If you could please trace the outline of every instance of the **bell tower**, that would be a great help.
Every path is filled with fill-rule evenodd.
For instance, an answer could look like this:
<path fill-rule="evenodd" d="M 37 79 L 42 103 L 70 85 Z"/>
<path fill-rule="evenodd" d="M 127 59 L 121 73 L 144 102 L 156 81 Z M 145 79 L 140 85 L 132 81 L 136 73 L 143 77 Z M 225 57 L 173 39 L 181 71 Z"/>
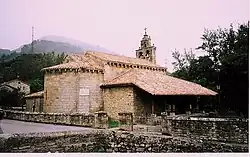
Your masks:
<path fill-rule="evenodd" d="M 155 57 L 156 48 L 153 43 L 153 45 L 151 45 L 151 40 L 150 36 L 147 35 L 147 28 L 145 28 L 145 33 L 141 41 L 141 45 L 137 51 L 136 49 L 136 58 L 144 59 L 149 61 L 155 64 L 156 64 L 156 55 Z"/>

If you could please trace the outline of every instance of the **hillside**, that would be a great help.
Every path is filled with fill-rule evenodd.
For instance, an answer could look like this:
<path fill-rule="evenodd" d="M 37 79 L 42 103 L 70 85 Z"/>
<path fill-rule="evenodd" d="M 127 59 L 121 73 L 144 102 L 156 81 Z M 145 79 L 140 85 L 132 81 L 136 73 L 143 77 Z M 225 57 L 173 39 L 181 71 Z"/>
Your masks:
<path fill-rule="evenodd" d="M 35 41 L 34 42 L 34 53 L 41 53 L 46 52 L 44 53 L 51 52 L 60 53 L 65 52 L 69 53 L 80 52 L 85 51 L 82 48 L 72 45 L 68 43 L 58 42 L 43 40 L 37 40 Z M 22 53 L 32 53 L 32 49 L 31 44 L 27 44 L 25 45 L 24 45 L 16 51 Z"/>
<path fill-rule="evenodd" d="M 31 43 L 22 45 L 18 48 L 11 51 L 12 50 L 4 49 L 0 49 L 0 62 L 4 62 L 9 61 L 22 54 L 29 54 L 33 53 L 37 54 L 38 53 L 42 53 L 55 52 L 55 54 L 60 54 L 63 52 L 67 54 L 74 53 L 78 53 L 76 54 L 82 53 L 87 50 L 94 51 L 108 52 L 111 53 L 108 49 L 100 47 L 101 46 L 94 45 L 80 41 L 60 36 L 49 35 L 51 36 L 46 36 L 34 41 L 33 44 L 34 44 L 34 48 L 33 52 L 32 52 L 32 48 Z M 3 56 L 1 55 L 7 55 L 5 56 L 1 57 Z"/>
<path fill-rule="evenodd" d="M 68 38 L 66 37 L 51 35 L 47 36 L 45 36 L 39 39 L 40 40 L 44 40 L 57 42 L 68 43 L 74 46 L 82 49 L 83 50 L 101 51 L 102 52 L 111 52 L 111 51 L 105 48 L 101 47 L 100 46 L 91 44 L 77 40 Z"/>
<path fill-rule="evenodd" d="M 0 57 L 3 55 L 7 55 L 11 53 L 11 51 L 7 49 L 0 49 Z"/>
<path fill-rule="evenodd" d="M 34 52 L 37 53 L 41 53 L 45 52 L 45 53 L 49 52 L 62 53 L 62 52 L 69 53 L 80 53 L 87 50 L 95 51 L 110 52 L 112 52 L 104 48 L 101 47 L 76 40 L 64 37 L 58 36 L 46 36 L 34 41 Z M 18 53 L 32 53 L 31 42 L 30 44 L 27 44 L 20 46 L 18 49 L 12 50 L 15 51 Z"/>

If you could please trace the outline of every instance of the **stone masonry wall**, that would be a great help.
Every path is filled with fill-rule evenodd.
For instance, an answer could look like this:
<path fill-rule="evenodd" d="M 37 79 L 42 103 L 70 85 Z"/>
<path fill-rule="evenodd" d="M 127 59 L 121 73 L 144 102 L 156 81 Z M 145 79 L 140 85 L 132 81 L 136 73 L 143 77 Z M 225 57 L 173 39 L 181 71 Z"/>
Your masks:
<path fill-rule="evenodd" d="M 58 113 L 65 113 L 84 112 L 86 111 L 92 113 L 101 109 L 103 103 L 102 94 L 101 88 L 99 87 L 103 80 L 103 73 L 81 72 L 76 73 L 74 72 L 65 72 L 63 73 L 55 73 L 51 74 L 47 73 L 45 75 L 44 92 L 44 112 L 51 113 L 49 112 Z M 83 96 L 85 97 L 79 96 L 80 88 L 84 88 L 89 90 L 89 96 Z"/>
<path fill-rule="evenodd" d="M 53 74 L 47 73 L 45 74 L 44 89 L 44 106 L 43 108 L 44 112 L 51 113 L 69 113 L 76 112 L 77 96 L 77 74 L 73 72 L 67 72 L 65 73 L 51 73 Z"/>
<path fill-rule="evenodd" d="M 26 111 L 28 112 L 32 112 L 33 100 L 34 99 L 27 99 L 25 100 L 26 102 Z"/>
<path fill-rule="evenodd" d="M 34 112 L 44 112 L 42 111 L 43 107 L 42 109 L 43 105 L 43 98 L 41 97 L 34 97 L 30 98 L 26 98 L 26 111 L 29 112 L 33 112 L 33 105 L 35 104 L 35 110 Z"/>
<path fill-rule="evenodd" d="M 79 92 L 80 89 L 79 88 L 84 88 L 89 89 L 89 104 L 90 102 L 89 111 L 91 113 L 93 113 L 102 109 L 103 105 L 103 95 L 101 87 L 100 89 L 100 84 L 103 83 L 103 77 L 104 77 L 102 73 L 90 73 L 86 72 L 88 73 L 79 73 L 80 76 L 79 81 L 78 92 Z M 84 101 L 84 97 L 88 97 L 86 96 L 80 96 L 79 93 L 78 93 L 79 103 L 78 108 L 78 112 L 82 112 L 86 109 L 83 108 L 87 106 L 85 105 Z M 82 100 L 82 104 L 81 102 Z"/>
<path fill-rule="evenodd" d="M 134 102 L 133 91 L 133 87 L 116 87 L 112 88 L 105 88 L 104 91 L 104 111 L 106 111 L 109 117 L 110 117 L 117 120 L 119 119 L 118 114 L 119 113 L 129 112 L 134 113 L 134 105 L 133 107 Z"/>
<path fill-rule="evenodd" d="M 34 152 L 38 153 L 55 152 L 106 152 L 110 153 L 113 152 L 131 152 L 129 153 L 138 152 L 159 153 L 170 152 L 168 153 L 175 152 L 248 152 L 248 145 L 241 145 L 212 142 L 204 140 L 200 140 L 195 138 L 178 138 L 166 136 L 159 135 L 145 134 L 134 134 L 127 132 L 118 132 L 103 130 L 87 130 L 80 132 L 65 132 L 22 134 L 11 135 L 5 134 L 0 135 L 0 152 L 5 152 L 22 153 L 27 152 L 31 153 Z"/>
<path fill-rule="evenodd" d="M 171 131 L 174 136 L 185 137 L 197 137 L 201 139 L 208 140 L 212 140 L 222 142 L 231 142 L 235 143 L 248 144 L 248 138 L 249 134 L 248 125 L 248 120 L 233 119 L 211 118 L 192 118 L 190 119 L 185 119 L 181 120 L 175 119 L 170 120 L 171 127 Z"/>
<path fill-rule="evenodd" d="M 109 80 L 122 73 L 123 72 L 124 72 L 130 69 L 128 68 L 117 67 L 106 65 L 105 64 L 104 69 L 105 69 L 104 78 L 105 81 Z"/>
<path fill-rule="evenodd" d="M 53 113 L 46 113 L 30 112 L 14 111 L 8 110 L 4 110 L 4 118 L 6 119 L 10 119 L 23 121 L 34 122 L 44 123 L 53 124 L 74 125 L 92 127 L 96 127 L 94 121 L 96 121 L 94 115 L 88 115 L 77 113 L 73 114 Z"/>
<path fill-rule="evenodd" d="M 123 67 L 123 65 L 114 66 L 106 65 L 104 67 L 105 70 L 103 71 L 105 71 L 104 76 L 104 80 L 106 81 L 113 78 L 118 75 L 121 74 L 121 73 L 131 69 L 144 70 L 142 71 L 147 70 L 147 71 L 150 69 L 146 69 L 138 68 L 140 67 L 136 65 L 132 65 L 132 67 L 126 67 L 128 66 Z M 160 71 L 154 71 L 150 70 L 150 71 L 160 73 L 164 73 L 166 72 Z"/>
<path fill-rule="evenodd" d="M 136 121 L 138 117 L 146 117 L 150 116 L 150 115 L 152 112 L 152 95 L 140 89 L 135 87 L 134 90 L 134 101 L 135 111 L 135 115 Z"/>

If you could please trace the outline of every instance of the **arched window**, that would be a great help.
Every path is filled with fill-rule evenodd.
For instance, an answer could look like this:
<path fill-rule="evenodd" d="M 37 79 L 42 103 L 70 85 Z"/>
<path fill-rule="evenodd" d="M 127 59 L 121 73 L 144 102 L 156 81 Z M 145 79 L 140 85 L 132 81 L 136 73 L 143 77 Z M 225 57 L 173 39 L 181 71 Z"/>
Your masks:
<path fill-rule="evenodd" d="M 141 52 L 139 52 L 139 57 L 142 57 L 143 53 Z"/>
<path fill-rule="evenodd" d="M 151 51 L 147 50 L 146 51 L 145 57 L 148 59 L 150 59 L 150 52 Z"/>

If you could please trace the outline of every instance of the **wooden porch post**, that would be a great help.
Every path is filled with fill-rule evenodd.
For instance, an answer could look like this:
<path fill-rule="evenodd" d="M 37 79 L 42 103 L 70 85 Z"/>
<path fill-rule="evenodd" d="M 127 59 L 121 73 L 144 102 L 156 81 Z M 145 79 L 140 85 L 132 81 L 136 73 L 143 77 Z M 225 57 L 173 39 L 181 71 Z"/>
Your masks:
<path fill-rule="evenodd" d="M 167 112 L 167 102 L 165 98 L 164 102 L 165 108 L 164 107 L 164 112 Z"/>
<path fill-rule="evenodd" d="M 196 112 L 199 112 L 199 102 L 200 96 L 197 96 L 196 103 L 197 107 L 196 105 Z"/>
<path fill-rule="evenodd" d="M 154 107 L 155 109 L 154 98 L 152 98 L 152 102 L 151 107 L 152 113 L 153 115 L 155 111 Z"/>
<path fill-rule="evenodd" d="M 175 112 L 175 104 L 172 104 L 172 112 L 176 113 Z"/>

